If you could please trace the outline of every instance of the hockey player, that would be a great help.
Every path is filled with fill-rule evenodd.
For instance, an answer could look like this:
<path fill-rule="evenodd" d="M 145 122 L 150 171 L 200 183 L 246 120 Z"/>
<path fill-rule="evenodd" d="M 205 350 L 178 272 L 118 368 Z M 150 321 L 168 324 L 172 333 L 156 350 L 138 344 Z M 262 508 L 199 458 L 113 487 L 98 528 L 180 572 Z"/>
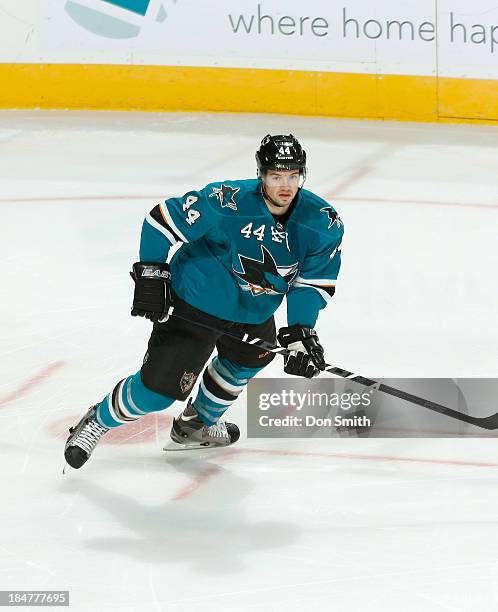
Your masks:
<path fill-rule="evenodd" d="M 111 429 L 136 420 L 146 414 L 166 409 L 177 400 L 185 401 L 214 349 L 217 353 L 204 370 L 196 398 L 173 423 L 170 444 L 178 449 L 232 445 L 239 437 L 238 427 L 221 418 L 252 378 L 271 362 L 275 355 L 233 338 L 233 334 L 275 342 L 292 350 L 284 365 L 285 373 L 312 378 L 325 368 L 324 351 L 313 328 L 319 312 L 333 295 L 340 266 L 343 226 L 333 206 L 302 187 L 306 177 L 306 153 L 293 135 L 266 135 L 256 153 L 257 178 L 209 184 L 199 191 L 190 191 L 182 197 L 169 199 L 155 206 L 144 219 L 140 245 L 140 261 L 134 264 L 132 274 L 135 284 L 132 315 L 145 317 L 154 323 L 143 365 L 139 371 L 118 382 L 109 395 L 90 409 L 70 432 L 65 448 L 65 459 L 71 467 L 80 468 L 88 459 L 100 438 Z M 285 295 L 287 300 L 287 326 L 276 332 L 273 315 Z M 166 261 L 170 247 L 182 242 L 168 266 Z"/>

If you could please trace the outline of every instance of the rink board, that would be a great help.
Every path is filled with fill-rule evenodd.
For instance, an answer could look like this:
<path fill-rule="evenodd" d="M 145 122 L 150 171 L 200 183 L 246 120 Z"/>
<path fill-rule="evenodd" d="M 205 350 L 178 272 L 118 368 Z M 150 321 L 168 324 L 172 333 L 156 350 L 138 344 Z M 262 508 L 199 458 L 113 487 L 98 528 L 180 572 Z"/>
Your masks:
<path fill-rule="evenodd" d="M 273 0 L 221 0 L 215 3 L 184 0 L 49 0 L 45 2 L 4 0 L 0 32 L 0 108 L 17 108 L 250 112 L 426 121 L 498 121 L 498 8 L 492 0 L 476 0 L 470 8 L 466 0 L 405 0 L 379 0 L 374 6 L 365 0 L 310 0 L 304 8 L 300 0 L 289 0 L 284 5 Z"/>
<path fill-rule="evenodd" d="M 0 108 L 87 109 L 170 111 L 267 112 L 288 114 L 424 121 L 451 120 L 471 120 L 498 121 L 498 86 L 495 80 L 440 78 L 420 76 L 337 73 L 257 69 L 168 66 L 83 65 L 53 64 L 0 64 Z"/>

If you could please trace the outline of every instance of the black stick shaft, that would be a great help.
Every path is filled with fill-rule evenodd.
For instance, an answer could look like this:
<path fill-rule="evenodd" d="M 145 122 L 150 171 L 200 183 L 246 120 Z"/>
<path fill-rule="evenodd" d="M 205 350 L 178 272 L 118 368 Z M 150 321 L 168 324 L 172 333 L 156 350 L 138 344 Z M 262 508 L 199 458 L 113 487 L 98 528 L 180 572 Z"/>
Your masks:
<path fill-rule="evenodd" d="M 414 404 L 455 419 L 484 429 L 491 430 L 498 429 L 498 412 L 487 417 L 474 417 L 459 411 L 419 397 L 399 389 L 392 387 L 371 379 L 353 373 L 344 369 L 326 364 L 325 371 L 337 376 L 348 379 L 365 386 Z M 291 352 L 288 349 L 274 345 L 260 338 L 251 338 L 249 334 L 245 334 L 242 336 L 213 327 L 190 319 L 179 314 L 173 310 L 170 315 L 196 325 L 200 325 L 213 331 L 218 331 L 222 334 L 271 352 L 285 356 Z"/>

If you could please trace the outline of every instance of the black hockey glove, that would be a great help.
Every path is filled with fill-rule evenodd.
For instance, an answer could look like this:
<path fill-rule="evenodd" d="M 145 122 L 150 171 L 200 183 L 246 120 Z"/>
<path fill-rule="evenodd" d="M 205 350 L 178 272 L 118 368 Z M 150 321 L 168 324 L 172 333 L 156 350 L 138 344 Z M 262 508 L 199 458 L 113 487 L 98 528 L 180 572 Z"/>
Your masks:
<path fill-rule="evenodd" d="M 172 303 L 170 287 L 171 276 L 168 264 L 138 262 L 133 264 L 133 269 L 130 273 L 135 283 L 135 288 L 131 315 L 144 317 L 154 322 L 163 322 L 167 320 L 168 316 L 168 311 Z"/>
<path fill-rule="evenodd" d="M 324 355 L 324 350 L 318 340 L 317 332 L 314 329 L 297 324 L 289 327 L 284 327 L 279 330 L 277 338 L 280 345 L 292 351 L 285 359 L 284 371 L 289 374 L 311 378 L 318 375 L 320 371 L 324 370 L 326 366 Z"/>

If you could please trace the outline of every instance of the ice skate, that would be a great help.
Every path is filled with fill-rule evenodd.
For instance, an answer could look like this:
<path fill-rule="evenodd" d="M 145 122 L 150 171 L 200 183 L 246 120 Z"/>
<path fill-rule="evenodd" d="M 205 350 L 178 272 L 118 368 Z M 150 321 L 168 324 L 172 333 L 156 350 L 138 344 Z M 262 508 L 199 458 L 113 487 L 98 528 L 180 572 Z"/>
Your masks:
<path fill-rule="evenodd" d="M 110 430 L 102 425 L 96 420 L 96 406 L 92 406 L 79 422 L 79 423 L 70 429 L 70 435 L 66 442 L 64 454 L 67 464 L 64 468 L 63 473 L 66 472 L 67 465 L 73 468 L 78 469 L 84 465 L 91 455 L 101 437 Z"/>
<path fill-rule="evenodd" d="M 167 451 L 190 450 L 200 449 L 214 447 L 222 447 L 230 445 L 236 442 L 240 436 L 240 432 L 237 425 L 220 420 L 215 424 L 211 426 L 207 425 L 199 419 L 194 407 L 192 400 L 189 400 L 188 406 L 179 416 L 174 419 L 173 425 L 170 434 L 171 440 L 165 445 L 163 450 Z"/>

